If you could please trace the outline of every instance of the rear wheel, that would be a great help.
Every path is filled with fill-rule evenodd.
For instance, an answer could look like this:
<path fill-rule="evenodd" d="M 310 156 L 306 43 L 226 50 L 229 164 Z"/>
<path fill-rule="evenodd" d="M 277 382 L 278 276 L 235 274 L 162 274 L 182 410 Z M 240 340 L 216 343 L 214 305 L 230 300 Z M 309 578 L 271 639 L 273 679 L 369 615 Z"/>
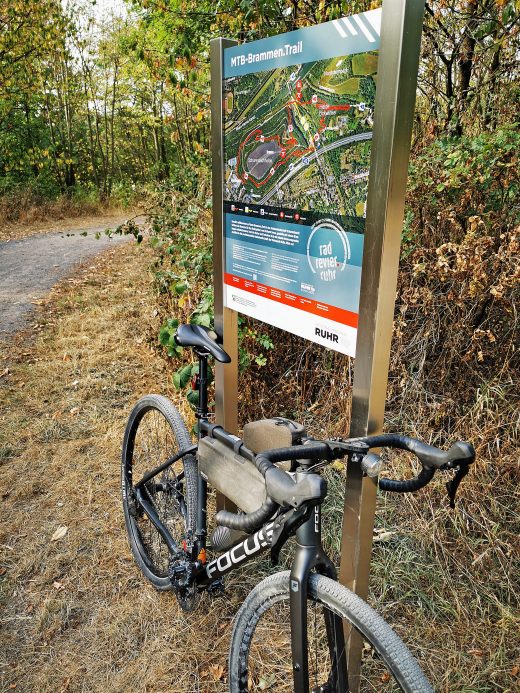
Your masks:
<path fill-rule="evenodd" d="M 124 514 L 131 549 L 138 565 L 145 576 L 156 588 L 162 590 L 171 589 L 168 571 L 171 556 L 167 545 L 136 499 L 135 486 L 145 474 L 193 444 L 177 408 L 166 398 L 159 395 L 147 395 L 138 401 L 129 417 L 124 436 L 122 455 L 122 490 Z M 197 500 L 197 463 L 194 455 L 186 455 L 144 485 L 144 493 L 180 548 L 184 539 L 195 531 Z"/>
<path fill-rule="evenodd" d="M 408 693 L 433 693 L 433 689 L 425 677 L 418 664 L 405 645 L 384 620 L 361 599 L 339 583 L 320 575 L 312 575 L 309 580 L 308 595 L 308 638 L 309 692 L 314 693 L 346 693 L 350 690 L 357 690 L 361 693 L 404 691 Z M 289 591 L 290 572 L 288 571 L 275 574 L 263 580 L 249 595 L 237 615 L 232 637 L 229 666 L 230 688 L 231 693 L 240 693 L 273 689 L 278 693 L 293 693 L 290 622 Z M 339 616 L 347 627 L 356 629 L 363 639 L 363 652 L 358 689 L 349 681 L 351 688 L 339 690 L 338 677 L 332 666 L 326 630 L 326 616 Z M 328 617 L 329 624 L 334 620 Z"/>

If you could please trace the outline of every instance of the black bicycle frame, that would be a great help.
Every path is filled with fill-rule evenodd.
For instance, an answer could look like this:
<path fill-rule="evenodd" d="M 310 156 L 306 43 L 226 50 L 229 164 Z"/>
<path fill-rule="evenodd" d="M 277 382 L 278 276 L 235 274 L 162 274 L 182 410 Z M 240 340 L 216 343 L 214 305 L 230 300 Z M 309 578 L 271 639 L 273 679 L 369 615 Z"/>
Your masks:
<path fill-rule="evenodd" d="M 308 582 L 312 570 L 336 580 L 337 576 L 335 567 L 323 550 L 321 540 L 321 508 L 317 504 L 296 531 L 296 549 L 290 576 L 290 600 L 291 642 L 294 688 L 295 693 L 308 693 L 309 683 L 307 617 Z M 254 558 L 272 546 L 275 520 L 264 525 L 261 529 L 221 554 L 208 563 L 198 560 L 199 568 L 195 575 L 195 584 L 200 589 L 204 589 L 236 568 Z M 331 670 L 328 683 L 334 691 L 343 692 L 348 690 L 347 660 L 342 619 L 325 609 L 324 614 L 331 664 Z M 182 457 L 195 451 L 196 446 L 190 446 L 146 474 L 136 486 L 136 499 L 164 539 L 172 554 L 179 548 L 167 528 L 161 521 L 155 510 L 145 484 Z M 198 503 L 195 538 L 192 555 L 194 561 L 206 547 L 207 523 L 207 482 L 199 473 L 198 484 Z M 198 438 L 202 437 L 208 421 L 207 402 L 207 354 L 199 353 L 199 373 L 198 377 L 199 405 L 196 412 L 198 423 Z M 308 472 L 301 468 L 295 473 L 297 481 Z"/>
<path fill-rule="evenodd" d="M 319 505 L 313 508 L 308 519 L 296 530 L 296 549 L 291 571 L 290 582 L 291 646 L 293 663 L 294 693 L 308 693 L 309 685 L 307 621 L 308 580 L 312 570 L 336 580 L 337 576 L 335 567 L 323 550 L 321 542 L 321 509 Z M 275 521 L 271 521 L 253 534 L 224 552 L 208 563 L 200 566 L 200 571 L 195 577 L 195 584 L 200 589 L 206 588 L 236 568 L 271 548 Z M 331 667 L 329 683 L 334 691 L 348 691 L 348 682 L 346 652 L 342 619 L 326 609 L 324 615 L 329 648 Z M 138 499 L 149 518 L 164 538 L 170 550 L 174 551 L 178 548 L 173 539 L 154 511 L 153 505 L 143 498 L 143 491 L 138 489 Z M 308 472 L 297 471 L 297 477 Z M 196 551 L 200 551 L 200 546 L 196 546 Z"/>

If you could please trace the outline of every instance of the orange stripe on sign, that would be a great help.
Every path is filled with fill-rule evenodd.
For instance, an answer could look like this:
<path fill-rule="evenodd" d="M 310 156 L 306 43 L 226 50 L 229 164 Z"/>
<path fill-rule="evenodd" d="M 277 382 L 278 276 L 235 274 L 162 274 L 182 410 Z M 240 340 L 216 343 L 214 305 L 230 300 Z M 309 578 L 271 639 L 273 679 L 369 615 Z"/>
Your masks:
<path fill-rule="evenodd" d="M 294 308 L 355 328 L 358 326 L 358 315 L 350 311 L 317 301 L 265 285 L 230 274 L 226 273 L 224 277 L 225 284 L 234 287 L 239 288 L 247 292 L 258 295 Z"/>

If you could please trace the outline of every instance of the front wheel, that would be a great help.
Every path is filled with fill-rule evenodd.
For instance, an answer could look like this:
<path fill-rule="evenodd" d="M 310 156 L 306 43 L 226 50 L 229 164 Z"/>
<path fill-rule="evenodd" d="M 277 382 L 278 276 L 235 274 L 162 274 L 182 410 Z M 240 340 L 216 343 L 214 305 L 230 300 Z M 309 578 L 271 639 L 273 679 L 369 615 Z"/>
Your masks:
<path fill-rule="evenodd" d="M 350 689 L 365 693 L 396 691 L 411 693 L 433 693 L 433 689 L 425 677 L 418 664 L 405 645 L 384 620 L 359 597 L 337 582 L 321 575 L 310 575 L 308 591 L 308 636 L 309 692 L 314 693 L 349 693 L 339 689 L 334 683 L 338 678 L 332 668 L 326 629 L 327 612 L 339 616 L 347 627 L 356 629 L 363 639 L 363 653 L 358 687 Z M 236 617 L 230 651 L 229 672 L 231 693 L 240 693 L 273 689 L 280 693 L 293 693 L 290 626 L 289 587 L 290 572 L 286 571 L 270 576 L 257 585 L 247 598 Z"/>
<path fill-rule="evenodd" d="M 158 590 L 172 589 L 168 571 L 171 557 L 166 543 L 137 500 L 135 494 L 135 486 L 144 475 L 192 445 L 188 431 L 177 409 L 167 398 L 159 395 L 147 395 L 139 400 L 130 414 L 125 431 L 122 454 L 122 490 L 124 514 L 131 550 L 138 565 L 145 576 Z M 186 455 L 146 483 L 143 488 L 147 499 L 180 549 L 184 540 L 195 531 L 197 503 L 197 461 L 193 455 Z"/>

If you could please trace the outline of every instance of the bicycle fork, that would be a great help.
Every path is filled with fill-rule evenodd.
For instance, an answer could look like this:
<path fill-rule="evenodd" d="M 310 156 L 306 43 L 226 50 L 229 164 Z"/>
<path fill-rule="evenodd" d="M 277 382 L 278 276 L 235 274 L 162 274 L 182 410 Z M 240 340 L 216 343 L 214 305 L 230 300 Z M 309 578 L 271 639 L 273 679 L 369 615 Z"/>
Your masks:
<path fill-rule="evenodd" d="M 334 566 L 323 550 L 321 542 L 321 506 L 315 506 L 309 518 L 296 532 L 296 554 L 292 566 L 290 578 L 290 599 L 291 641 L 294 689 L 295 693 L 308 693 L 309 687 L 307 601 L 309 576 L 314 567 L 319 573 L 336 580 L 337 574 Z M 342 619 L 324 608 L 324 615 L 330 658 L 331 669 L 328 680 L 322 683 L 324 691 L 332 693 L 348 693 L 348 680 L 345 642 Z"/>

